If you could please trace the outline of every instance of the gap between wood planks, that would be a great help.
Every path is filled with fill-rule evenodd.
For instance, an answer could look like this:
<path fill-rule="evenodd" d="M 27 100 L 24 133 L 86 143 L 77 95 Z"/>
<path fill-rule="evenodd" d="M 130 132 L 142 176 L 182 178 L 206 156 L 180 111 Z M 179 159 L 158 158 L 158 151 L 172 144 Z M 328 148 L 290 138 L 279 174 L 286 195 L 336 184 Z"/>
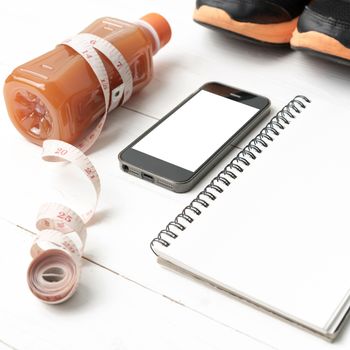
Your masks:
<path fill-rule="evenodd" d="M 14 347 L 0 339 L 0 348 L 2 348 L 2 346 L 5 346 L 7 350 L 7 348 L 14 350 L 18 350 L 18 349 Z"/>
<path fill-rule="evenodd" d="M 162 118 L 158 118 L 145 113 L 138 110 L 134 108 L 124 106 L 121 106 L 117 108 L 122 108 L 127 110 L 130 111 L 134 112 L 141 115 L 154 120 L 158 121 Z"/>

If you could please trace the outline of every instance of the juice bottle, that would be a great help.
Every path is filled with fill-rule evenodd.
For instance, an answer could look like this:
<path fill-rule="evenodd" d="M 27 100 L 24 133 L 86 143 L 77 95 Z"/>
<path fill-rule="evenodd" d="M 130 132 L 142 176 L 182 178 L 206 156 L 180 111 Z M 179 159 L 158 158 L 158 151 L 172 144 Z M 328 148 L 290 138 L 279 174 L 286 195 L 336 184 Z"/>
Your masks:
<path fill-rule="evenodd" d="M 105 112 L 105 101 L 99 81 L 89 65 L 79 53 L 65 45 L 58 45 L 55 49 L 16 68 L 6 80 L 4 88 L 5 101 L 10 118 L 17 129 L 29 140 L 40 145 L 47 139 L 57 139 L 72 143 L 78 140 L 89 127 Z M 129 65 L 133 79 L 133 93 L 143 88 L 151 80 L 153 71 L 153 55 L 170 40 L 171 32 L 169 24 L 162 16 L 153 13 L 145 16 L 135 23 L 131 23 L 118 19 L 107 17 L 99 19 L 86 28 L 83 32 L 93 34 L 106 40 L 118 49 Z M 122 83 L 121 77 L 110 61 L 103 54 L 99 55 L 108 74 L 111 92 Z"/>

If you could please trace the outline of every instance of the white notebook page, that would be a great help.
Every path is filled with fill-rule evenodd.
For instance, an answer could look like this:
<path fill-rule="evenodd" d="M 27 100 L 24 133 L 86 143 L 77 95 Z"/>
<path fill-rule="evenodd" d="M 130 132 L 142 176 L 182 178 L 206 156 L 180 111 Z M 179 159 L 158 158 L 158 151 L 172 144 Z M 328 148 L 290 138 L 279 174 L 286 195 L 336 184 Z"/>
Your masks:
<path fill-rule="evenodd" d="M 166 248 L 157 245 L 159 255 L 188 270 L 290 316 L 320 328 L 325 328 L 331 317 L 348 292 L 350 285 L 350 219 L 349 210 L 350 188 L 350 117 L 348 113 L 332 115 L 332 106 L 315 99 L 257 158 L 218 198 L 209 208 L 184 231 Z"/>

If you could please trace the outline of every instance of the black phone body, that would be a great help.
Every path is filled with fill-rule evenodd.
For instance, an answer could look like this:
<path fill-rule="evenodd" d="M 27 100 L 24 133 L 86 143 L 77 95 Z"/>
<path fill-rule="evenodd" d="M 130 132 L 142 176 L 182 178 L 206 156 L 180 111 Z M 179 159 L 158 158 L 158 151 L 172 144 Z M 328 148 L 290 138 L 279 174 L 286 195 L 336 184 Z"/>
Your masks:
<path fill-rule="evenodd" d="M 185 192 L 189 190 L 248 133 L 252 130 L 269 111 L 270 101 L 265 97 L 215 82 L 211 82 L 204 85 L 188 97 L 154 125 L 123 150 L 118 157 L 123 171 L 175 192 Z"/>

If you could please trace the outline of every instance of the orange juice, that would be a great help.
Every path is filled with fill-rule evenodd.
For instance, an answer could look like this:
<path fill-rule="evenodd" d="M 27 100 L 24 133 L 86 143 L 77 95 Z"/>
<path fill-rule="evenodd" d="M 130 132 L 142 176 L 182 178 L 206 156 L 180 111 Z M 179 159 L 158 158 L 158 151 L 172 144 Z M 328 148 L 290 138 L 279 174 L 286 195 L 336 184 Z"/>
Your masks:
<path fill-rule="evenodd" d="M 40 145 L 47 139 L 57 139 L 72 143 L 78 140 L 91 125 L 105 112 L 105 101 L 99 81 L 89 65 L 80 54 L 68 46 L 58 45 L 55 49 L 16 68 L 6 80 L 4 88 L 5 101 L 10 118 L 17 129 L 29 140 Z M 148 14 L 139 21 L 134 23 L 108 17 L 98 19 L 86 28 L 82 33 L 91 33 L 106 40 L 116 47 L 124 57 L 130 68 L 133 79 L 133 92 L 137 92 L 150 82 L 153 72 L 153 55 L 170 40 L 171 30 L 167 21 L 161 16 L 157 14 Z M 110 61 L 103 54 L 99 55 L 108 74 L 111 91 L 122 83 L 121 77 Z"/>

